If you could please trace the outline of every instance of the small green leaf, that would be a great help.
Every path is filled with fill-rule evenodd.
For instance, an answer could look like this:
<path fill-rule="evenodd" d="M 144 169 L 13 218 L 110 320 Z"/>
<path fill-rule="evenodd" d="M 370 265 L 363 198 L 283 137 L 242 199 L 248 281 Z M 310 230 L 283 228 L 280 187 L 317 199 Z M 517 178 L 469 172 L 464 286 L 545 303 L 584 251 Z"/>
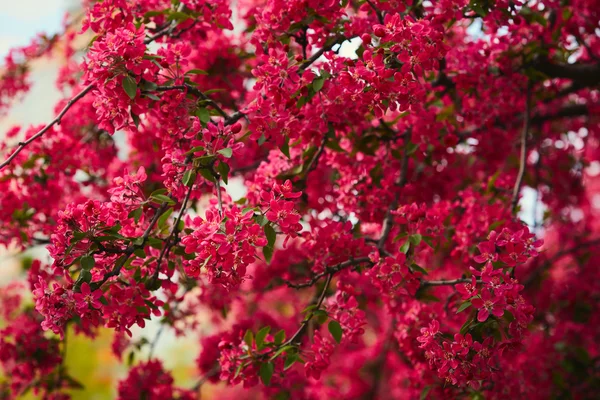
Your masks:
<path fill-rule="evenodd" d="M 146 258 L 147 256 L 144 250 L 140 248 L 139 248 L 135 250 L 134 249 L 134 253 L 137 257 L 142 258 Z"/>
<path fill-rule="evenodd" d="M 421 243 L 422 237 L 423 236 L 417 233 L 410 236 L 409 235 L 409 240 L 414 246 L 418 246 Z"/>
<path fill-rule="evenodd" d="M 261 227 L 264 226 L 269 223 L 269 220 L 263 215 L 256 215 L 255 218 L 256 221 Z"/>
<path fill-rule="evenodd" d="M 271 361 L 278 357 L 278 356 L 284 352 L 289 352 L 297 350 L 295 349 L 297 348 L 291 345 L 287 345 L 280 348 L 273 354 L 270 359 Z"/>
<path fill-rule="evenodd" d="M 472 327 L 470 326 L 472 321 L 469 319 L 468 318 L 461 328 L 459 332 L 461 335 L 465 335 L 469 330 Z"/>
<path fill-rule="evenodd" d="M 157 222 L 159 229 L 163 229 L 166 225 L 166 222 L 173 212 L 173 208 L 169 208 L 160 216 Z"/>
<path fill-rule="evenodd" d="M 313 80 L 312 85 L 313 90 L 316 92 L 320 91 L 322 89 L 324 85 L 325 79 L 323 76 L 319 76 Z"/>
<path fill-rule="evenodd" d="M 270 326 L 268 326 L 263 328 L 258 331 L 255 337 L 255 341 L 257 348 L 257 349 L 261 350 L 264 346 L 264 342 L 266 337 L 270 331 Z"/>
<path fill-rule="evenodd" d="M 130 76 L 128 75 L 123 78 L 122 84 L 123 88 L 126 93 L 132 100 L 135 99 L 137 92 L 137 84 L 135 80 Z"/>
<path fill-rule="evenodd" d="M 289 142 L 289 138 L 285 137 L 283 143 L 280 147 L 281 152 L 289 159 L 292 157 L 290 157 Z"/>
<path fill-rule="evenodd" d="M 458 308 L 456 312 L 456 314 L 460 313 L 471 306 L 473 304 L 469 301 L 465 301 L 465 302 L 461 304 Z"/>
<path fill-rule="evenodd" d="M 183 184 L 187 187 L 192 187 L 195 182 L 197 175 L 196 171 L 192 170 L 188 170 L 184 173 L 183 178 Z"/>
<path fill-rule="evenodd" d="M 405 254 L 407 253 L 410 247 L 410 240 L 407 240 L 399 249 L 399 251 Z"/>
<path fill-rule="evenodd" d="M 268 243 L 263 249 L 263 253 L 267 262 L 270 263 L 273 255 L 274 250 L 274 246 L 276 239 L 276 232 L 270 224 L 266 224 L 264 227 L 264 230 Z"/>
<path fill-rule="evenodd" d="M 249 329 L 248 329 L 245 334 L 244 337 L 244 341 L 248 347 L 248 348 L 252 348 L 253 340 L 254 342 L 254 337 L 253 332 Z"/>
<path fill-rule="evenodd" d="M 95 263 L 95 260 L 93 256 L 92 255 L 88 255 L 81 258 L 80 263 L 81 263 L 81 267 L 85 270 L 90 270 L 94 267 Z"/>
<path fill-rule="evenodd" d="M 274 371 L 274 364 L 271 362 L 266 362 L 261 365 L 259 372 L 259 374 L 263 383 L 265 386 L 269 386 L 271 381 L 272 376 Z"/>
<path fill-rule="evenodd" d="M 286 338 L 286 334 L 284 330 L 279 330 L 274 336 L 274 343 L 278 345 L 284 342 Z"/>
<path fill-rule="evenodd" d="M 414 262 L 411 266 L 411 268 L 413 271 L 417 271 L 422 273 L 424 275 L 428 275 L 428 272 L 423 268 L 417 264 L 415 263 Z"/>
<path fill-rule="evenodd" d="M 162 194 L 157 194 L 151 196 L 152 199 L 160 203 L 166 203 L 170 205 L 174 205 L 175 203 L 176 202 L 167 196 Z"/>
<path fill-rule="evenodd" d="M 422 240 L 431 248 L 433 249 L 436 247 L 433 244 L 432 238 L 428 236 L 422 236 Z"/>
<path fill-rule="evenodd" d="M 205 124 L 209 122 L 210 120 L 210 112 L 205 108 L 200 108 L 196 111 L 196 115 L 200 120 L 201 122 Z"/>
<path fill-rule="evenodd" d="M 433 386 L 425 386 L 422 390 L 420 395 L 419 400 L 424 400 L 427 398 L 428 394 L 430 391 L 432 387 Z"/>
<path fill-rule="evenodd" d="M 128 218 L 133 218 L 136 223 L 140 221 L 139 220 L 141 216 L 143 211 L 142 208 L 138 208 L 132 211 L 128 214 Z"/>
<path fill-rule="evenodd" d="M 284 363 L 284 371 L 285 371 L 291 367 L 295 362 L 299 360 L 299 357 L 297 353 L 293 353 L 295 354 L 289 354 L 286 358 L 285 362 Z"/>
<path fill-rule="evenodd" d="M 186 72 L 186 76 L 188 74 L 207 75 L 208 75 L 208 72 L 204 70 L 200 69 L 193 69 L 191 70 Z"/>
<path fill-rule="evenodd" d="M 224 148 L 217 151 L 217 152 L 222 155 L 226 158 L 231 158 L 232 154 L 232 149 L 230 148 Z"/>
<path fill-rule="evenodd" d="M 332 320 L 331 320 L 328 325 L 328 329 L 337 343 L 341 342 L 343 332 L 341 326 L 338 321 Z"/>
<path fill-rule="evenodd" d="M 216 169 L 224 183 L 228 185 L 228 177 L 230 170 L 230 168 L 228 164 L 223 162 L 221 162 L 217 165 Z"/>

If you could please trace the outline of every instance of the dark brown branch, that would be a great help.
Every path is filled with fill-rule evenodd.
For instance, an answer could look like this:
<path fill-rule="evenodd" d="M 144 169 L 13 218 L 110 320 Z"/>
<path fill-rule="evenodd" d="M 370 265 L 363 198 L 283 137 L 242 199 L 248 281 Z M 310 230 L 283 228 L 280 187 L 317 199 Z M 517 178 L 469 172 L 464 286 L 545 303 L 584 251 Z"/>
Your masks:
<path fill-rule="evenodd" d="M 49 129 L 55 125 L 60 125 L 62 117 L 66 114 L 69 109 L 89 92 L 95 87 L 95 84 L 89 84 L 80 92 L 68 101 L 64 108 L 60 112 L 54 119 L 38 132 L 27 140 L 23 142 L 19 142 L 18 146 L 15 150 L 0 166 L 0 170 L 9 165 L 14 158 L 28 145 L 45 134 Z"/>
<path fill-rule="evenodd" d="M 439 286 L 453 286 L 457 284 L 465 283 L 469 283 L 473 280 L 465 278 L 459 278 L 461 279 L 447 280 L 439 280 L 421 281 L 420 287 Z"/>
<path fill-rule="evenodd" d="M 313 286 L 317 282 L 324 276 L 330 274 L 334 274 L 346 268 L 351 266 L 355 266 L 364 263 L 372 263 L 369 257 L 360 257 L 355 259 L 351 259 L 344 262 L 342 262 L 331 267 L 326 267 L 324 271 L 312 277 L 309 281 L 302 283 L 295 284 L 288 281 L 284 281 L 287 285 L 289 287 L 297 289 L 309 287 Z"/>
<path fill-rule="evenodd" d="M 382 11 L 370 0 L 366 0 L 369 5 L 374 11 L 380 24 L 384 25 L 384 17 Z"/>
<path fill-rule="evenodd" d="M 316 52 L 307 60 L 299 67 L 299 73 L 301 74 L 311 65 L 327 51 L 331 50 L 335 45 L 340 44 L 347 40 L 352 40 L 342 36 L 334 39 L 332 43 L 324 45 L 323 47 Z"/>
<path fill-rule="evenodd" d="M 198 89 L 188 84 L 183 85 L 159 86 L 155 90 L 159 92 L 174 90 L 185 90 L 189 93 L 197 97 L 202 99 L 207 102 L 207 104 L 214 108 L 225 120 L 224 122 L 225 126 L 231 125 L 233 124 L 246 115 L 239 111 L 238 111 L 233 114 L 229 115 L 215 102 Z"/>
<path fill-rule="evenodd" d="M 600 63 L 590 64 L 577 64 L 554 63 L 547 59 L 545 60 L 538 60 L 534 65 L 535 69 L 543 73 L 551 78 L 563 78 L 570 79 L 588 86 L 596 85 L 600 83 Z"/>

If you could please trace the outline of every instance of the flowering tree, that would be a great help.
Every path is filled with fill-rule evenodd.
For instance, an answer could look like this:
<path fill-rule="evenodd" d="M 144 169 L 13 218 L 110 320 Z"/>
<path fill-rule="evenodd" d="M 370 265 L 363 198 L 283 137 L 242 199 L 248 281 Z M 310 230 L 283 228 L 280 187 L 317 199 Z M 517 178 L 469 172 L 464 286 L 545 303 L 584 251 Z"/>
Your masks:
<path fill-rule="evenodd" d="M 219 398 L 343 399 L 505 399 L 592 398 L 600 389 L 600 252 L 600 97 L 600 3 L 596 0 L 403 0 L 116 0 L 86 1 L 82 30 L 68 22 L 62 35 L 41 38 L 7 55 L 0 83 L 0 110 L 6 114 L 11 103 L 29 89 L 28 62 L 52 54 L 65 60 L 56 85 L 66 96 L 56 107 L 56 118 L 44 126 L 16 127 L 6 133 L 0 170 L 0 244 L 21 250 L 43 245 L 49 254 L 28 264 L 26 282 L 14 282 L 0 291 L 3 326 L 0 332 L 0 362 L 5 378 L 0 397 L 13 399 L 30 390 L 45 399 L 66 399 L 78 376 L 62 364 L 67 330 L 93 339 L 102 325 L 114 331 L 113 351 L 131 370 L 118 387 L 118 399 L 194 399 L 205 381 L 221 382 Z M 179 335 L 198 335 L 201 313 L 218 332 L 201 338 L 197 386 L 180 388 L 152 352 L 160 336 L 134 340 L 130 329 L 154 318 Z M 520 198 L 525 188 L 535 195 L 525 215 Z M 126 146 L 115 144 L 116 133 L 126 137 Z M 244 197 L 233 196 L 235 187 L 244 187 Z"/>

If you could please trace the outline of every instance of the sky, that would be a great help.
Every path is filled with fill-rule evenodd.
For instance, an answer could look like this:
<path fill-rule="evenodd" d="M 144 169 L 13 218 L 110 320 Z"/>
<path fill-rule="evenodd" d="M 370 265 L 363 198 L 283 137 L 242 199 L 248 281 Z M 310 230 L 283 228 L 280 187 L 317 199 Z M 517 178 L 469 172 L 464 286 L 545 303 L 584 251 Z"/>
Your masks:
<path fill-rule="evenodd" d="M 60 30 L 65 11 L 73 4 L 73 0 L 0 0 L 0 56 L 3 58 L 7 53 L 10 48 L 18 46 L 27 45 L 34 36 L 38 33 L 54 34 Z"/>

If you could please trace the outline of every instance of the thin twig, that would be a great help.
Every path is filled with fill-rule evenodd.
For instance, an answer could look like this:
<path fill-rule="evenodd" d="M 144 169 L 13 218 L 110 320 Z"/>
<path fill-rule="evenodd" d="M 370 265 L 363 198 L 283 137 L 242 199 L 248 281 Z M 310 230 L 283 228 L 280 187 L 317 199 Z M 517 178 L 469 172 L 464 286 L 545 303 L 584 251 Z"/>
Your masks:
<path fill-rule="evenodd" d="M 185 211 L 187 207 L 187 204 L 191 195 L 193 183 L 188 189 L 183 202 L 178 216 L 174 224 L 173 228 L 162 249 L 157 260 L 157 263 L 155 271 L 153 275 L 153 280 L 157 279 L 163 259 L 168 256 L 168 254 L 171 249 L 177 242 L 179 232 L 179 224 Z"/>
<path fill-rule="evenodd" d="M 283 347 L 290 345 L 296 342 L 303 334 L 311 319 L 313 314 L 311 316 L 305 319 L 302 323 L 300 327 L 290 339 L 280 346 Z M 326 280 L 322 291 L 316 303 L 315 309 L 319 309 L 324 301 L 327 290 L 334 274 L 335 273 L 329 273 Z"/>
<path fill-rule="evenodd" d="M 333 42 L 325 45 L 320 49 L 316 52 L 307 60 L 300 66 L 298 72 L 301 74 L 317 60 L 327 51 L 331 50 L 335 45 L 340 44 L 347 40 L 352 40 L 342 36 L 335 38 Z"/>
<path fill-rule="evenodd" d="M 383 222 L 382 233 L 377 245 L 378 249 L 383 249 L 392 229 L 393 223 L 393 212 L 398 206 L 399 196 L 399 192 L 396 190 L 394 197 L 388 208 Z M 407 183 L 408 177 L 408 146 L 411 130 L 409 127 L 402 136 L 404 140 L 404 150 L 401 163 L 402 162 L 400 174 L 395 184 L 396 188 L 402 188 Z M 387 126 L 385 122 L 383 126 Z"/>
<path fill-rule="evenodd" d="M 323 276 L 333 274 L 342 270 L 348 267 L 353 266 L 359 265 L 363 263 L 372 263 L 369 257 L 358 257 L 360 258 L 352 259 L 348 260 L 335 265 L 331 267 L 326 267 L 324 271 L 320 273 L 313 276 L 310 280 L 303 283 L 294 284 L 294 283 L 288 281 L 284 281 L 288 287 L 297 289 L 304 288 L 312 286 L 322 278 Z"/>
<path fill-rule="evenodd" d="M 421 281 L 420 287 L 436 286 L 453 286 L 457 284 L 464 283 L 469 283 L 473 280 L 465 278 L 459 278 L 461 279 L 447 280 L 435 280 L 425 281 L 427 280 Z"/>
<path fill-rule="evenodd" d="M 511 212 L 514 214 L 518 205 L 519 195 L 526 167 L 527 145 L 527 136 L 529 131 L 530 123 L 531 95 L 531 84 L 528 83 L 526 98 L 526 109 L 524 115 L 524 123 L 521 135 L 521 140 L 519 168 L 517 179 L 514 186 L 511 205 Z"/>
<path fill-rule="evenodd" d="M 379 23 L 383 25 L 384 23 L 384 19 L 382 11 L 370 0 L 366 0 L 367 2 L 370 6 L 375 12 L 378 19 Z"/>
<path fill-rule="evenodd" d="M 66 114 L 69 109 L 89 92 L 96 86 L 92 83 L 87 86 L 80 92 L 68 101 L 64 108 L 60 112 L 54 119 L 38 132 L 27 140 L 23 142 L 19 142 L 18 146 L 15 150 L 0 166 L 0 170 L 9 165 L 14 158 L 28 145 L 45 134 L 49 129 L 55 125 L 60 125 L 62 117 Z"/>
<path fill-rule="evenodd" d="M 121 257 L 120 262 L 116 265 L 114 269 L 109 272 L 105 274 L 102 280 L 97 282 L 93 282 L 94 286 L 94 290 L 99 288 L 109 279 L 114 276 L 118 276 L 122 268 L 129 258 L 135 251 L 135 250 L 143 248 L 150 235 L 150 234 L 159 218 L 167 207 L 167 203 L 165 202 L 158 208 L 156 212 L 142 236 L 142 241 L 140 244 L 131 246 L 127 248 L 124 252 L 124 256 Z"/>

